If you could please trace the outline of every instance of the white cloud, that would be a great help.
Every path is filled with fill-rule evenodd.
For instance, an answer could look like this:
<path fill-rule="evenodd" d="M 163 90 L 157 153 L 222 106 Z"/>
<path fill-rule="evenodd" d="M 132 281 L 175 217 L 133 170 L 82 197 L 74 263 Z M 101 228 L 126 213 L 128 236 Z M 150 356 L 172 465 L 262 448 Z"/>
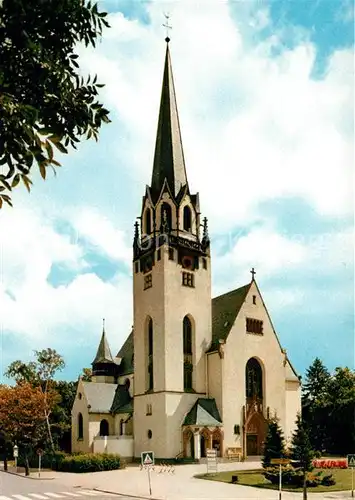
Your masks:
<path fill-rule="evenodd" d="M 113 224 L 108 218 L 89 207 L 83 207 L 72 215 L 72 223 L 79 236 L 84 238 L 94 245 L 96 250 L 113 259 L 124 261 L 127 265 L 131 265 L 132 253 L 132 248 L 126 244 L 126 236 L 124 232 L 113 225 Z"/>
<path fill-rule="evenodd" d="M 69 237 L 56 232 L 47 218 L 39 212 L 17 208 L 2 213 L 0 217 L 1 230 L 0 235 L 1 261 L 0 308 L 2 329 L 12 331 L 18 336 L 39 342 L 46 338 L 57 339 L 58 333 L 62 342 L 69 341 L 72 329 L 78 329 L 77 342 L 85 342 L 98 336 L 97 325 L 106 316 L 109 325 L 122 325 L 121 342 L 126 337 L 131 320 L 131 296 L 127 292 L 130 288 L 129 276 L 117 274 L 110 282 L 103 282 L 97 275 L 86 271 L 87 265 L 84 259 L 84 249 L 76 242 L 70 241 Z M 128 262 L 122 234 L 119 230 L 113 228 L 107 220 L 96 213 L 83 210 L 77 214 L 76 229 L 108 255 L 118 261 Z M 57 263 L 74 272 L 75 276 L 71 282 L 64 286 L 54 287 L 48 280 L 52 266 Z"/>

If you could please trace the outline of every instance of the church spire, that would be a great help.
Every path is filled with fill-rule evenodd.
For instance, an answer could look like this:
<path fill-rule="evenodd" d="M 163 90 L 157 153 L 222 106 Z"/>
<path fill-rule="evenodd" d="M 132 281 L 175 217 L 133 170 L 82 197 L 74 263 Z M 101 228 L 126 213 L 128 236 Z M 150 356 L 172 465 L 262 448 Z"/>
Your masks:
<path fill-rule="evenodd" d="M 104 324 L 105 320 L 103 320 L 103 329 L 101 338 L 95 358 L 92 364 L 103 363 L 114 363 L 114 362 L 110 349 L 107 339 L 106 340 L 105 328 Z"/>
<path fill-rule="evenodd" d="M 166 40 L 167 44 L 160 107 L 152 176 L 151 187 L 154 197 L 158 197 L 166 179 L 173 196 L 177 196 L 181 188 L 187 184 L 186 172 L 183 151 L 180 129 L 174 84 L 169 49 L 169 43 L 170 39 L 167 36 Z"/>

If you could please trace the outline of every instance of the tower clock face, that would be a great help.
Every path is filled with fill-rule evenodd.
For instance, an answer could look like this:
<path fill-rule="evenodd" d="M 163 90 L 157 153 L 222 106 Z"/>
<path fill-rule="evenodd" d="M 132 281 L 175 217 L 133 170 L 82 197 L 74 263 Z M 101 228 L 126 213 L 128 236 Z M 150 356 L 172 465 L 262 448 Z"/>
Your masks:
<path fill-rule="evenodd" d="M 193 257 L 185 255 L 182 259 L 182 267 L 186 269 L 193 269 L 193 261 L 194 263 Z"/>

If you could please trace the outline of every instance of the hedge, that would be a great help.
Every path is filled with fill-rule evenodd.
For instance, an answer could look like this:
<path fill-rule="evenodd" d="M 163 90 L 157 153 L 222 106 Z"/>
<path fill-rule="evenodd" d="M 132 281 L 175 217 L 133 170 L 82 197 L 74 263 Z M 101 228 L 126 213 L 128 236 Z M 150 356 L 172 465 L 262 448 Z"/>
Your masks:
<path fill-rule="evenodd" d="M 66 472 L 73 472 L 77 473 L 103 471 L 108 470 L 113 470 L 121 468 L 122 464 L 120 456 L 116 454 L 90 453 L 85 454 L 81 453 L 66 454 L 63 452 L 57 452 L 55 453 L 45 453 L 41 458 L 41 467 Z M 30 468 L 38 468 L 38 455 L 32 454 L 28 457 Z M 24 466 L 24 457 L 20 455 L 18 463 L 19 466 Z"/>
<path fill-rule="evenodd" d="M 92 453 L 88 454 L 67 455 L 58 464 L 58 471 L 80 473 L 113 470 L 121 468 L 121 460 L 120 455 L 113 454 Z"/>
<path fill-rule="evenodd" d="M 300 468 L 286 467 L 282 467 L 282 483 L 285 485 L 300 487 L 303 485 L 303 472 Z M 323 471 L 314 472 L 307 472 L 307 487 L 315 487 L 319 485 L 328 486 L 334 485 L 335 483 L 334 477 L 330 474 L 323 475 Z M 279 480 L 279 469 L 275 467 L 266 469 L 264 473 L 265 478 L 273 484 L 278 484 Z"/>

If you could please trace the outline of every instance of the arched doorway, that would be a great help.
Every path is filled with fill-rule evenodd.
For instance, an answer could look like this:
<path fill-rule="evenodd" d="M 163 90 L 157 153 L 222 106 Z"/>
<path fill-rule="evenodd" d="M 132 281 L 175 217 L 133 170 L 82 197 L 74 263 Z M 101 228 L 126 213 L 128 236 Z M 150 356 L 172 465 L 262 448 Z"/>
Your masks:
<path fill-rule="evenodd" d="M 247 456 L 260 455 L 263 453 L 263 446 L 265 439 L 267 423 L 263 413 L 264 406 L 263 399 L 263 372 L 261 364 L 255 357 L 249 359 L 246 365 L 245 376 L 246 405 L 245 409 L 244 442 L 244 452 Z"/>
<path fill-rule="evenodd" d="M 217 451 L 217 456 L 219 457 L 223 456 L 223 436 L 221 431 L 218 427 L 212 434 L 212 449 L 216 449 Z"/>
<path fill-rule="evenodd" d="M 206 447 L 207 449 L 206 443 L 206 439 L 204 435 L 202 433 L 200 436 L 200 457 L 202 458 L 206 457 Z"/>
<path fill-rule="evenodd" d="M 189 429 L 184 431 L 184 437 L 183 435 L 184 445 L 184 456 L 190 458 L 194 458 L 195 456 L 194 433 Z"/>
<path fill-rule="evenodd" d="M 109 424 L 107 420 L 106 419 L 102 419 L 100 423 L 100 436 L 108 436 L 109 434 Z"/>

